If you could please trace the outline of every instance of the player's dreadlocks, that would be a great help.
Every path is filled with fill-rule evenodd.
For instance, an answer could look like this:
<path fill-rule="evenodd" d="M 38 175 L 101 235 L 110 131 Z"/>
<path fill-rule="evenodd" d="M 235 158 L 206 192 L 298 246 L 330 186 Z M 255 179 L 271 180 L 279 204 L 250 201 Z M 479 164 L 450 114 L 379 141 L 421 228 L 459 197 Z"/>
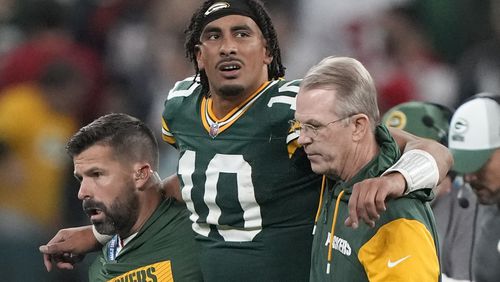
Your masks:
<path fill-rule="evenodd" d="M 281 53 L 275 29 L 267 12 L 262 3 L 258 0 L 245 0 L 252 11 L 256 16 L 255 20 L 257 25 L 259 26 L 267 44 L 267 48 L 273 58 L 272 62 L 268 67 L 268 79 L 270 80 L 277 79 L 285 76 L 285 68 L 282 64 L 281 59 Z M 209 84 L 208 79 L 204 71 L 199 69 L 197 65 L 196 54 L 196 45 L 200 44 L 200 39 L 203 26 L 204 14 L 207 9 L 212 5 L 218 1 L 214 0 L 207 0 L 193 15 L 189 25 L 185 32 L 186 36 L 185 47 L 185 54 L 188 59 L 193 62 L 196 74 L 196 76 L 200 75 L 200 80 L 202 87 L 202 94 L 207 95 L 209 88 Z"/>

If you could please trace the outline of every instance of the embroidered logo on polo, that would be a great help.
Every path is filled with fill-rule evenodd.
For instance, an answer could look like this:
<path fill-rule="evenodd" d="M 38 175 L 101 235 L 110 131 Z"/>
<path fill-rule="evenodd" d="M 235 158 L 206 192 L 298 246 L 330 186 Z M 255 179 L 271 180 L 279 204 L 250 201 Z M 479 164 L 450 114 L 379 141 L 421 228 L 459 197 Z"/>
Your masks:
<path fill-rule="evenodd" d="M 392 262 L 390 258 L 387 263 L 388 268 L 392 268 L 396 266 L 407 259 L 411 257 L 411 255 L 409 255 L 407 256 Z"/>
<path fill-rule="evenodd" d="M 340 238 L 334 235 L 334 241 L 332 245 L 332 248 L 340 252 L 344 255 L 349 256 L 351 255 L 351 247 L 347 240 Z M 325 244 L 326 247 L 329 243 L 330 237 L 330 232 L 328 232 L 327 238 Z"/>

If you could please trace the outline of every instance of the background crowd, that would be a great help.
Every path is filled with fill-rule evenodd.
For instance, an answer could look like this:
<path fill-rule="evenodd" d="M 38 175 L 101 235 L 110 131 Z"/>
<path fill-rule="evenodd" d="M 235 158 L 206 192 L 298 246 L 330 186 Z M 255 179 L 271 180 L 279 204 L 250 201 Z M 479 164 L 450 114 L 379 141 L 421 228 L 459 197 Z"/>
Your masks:
<path fill-rule="evenodd" d="M 184 56 L 184 30 L 192 13 L 200 4 L 200 0 L 21 0 L 0 0 L 0 233 L 0 272 L 11 281 L 86 281 L 86 261 L 75 272 L 60 271 L 46 273 L 37 247 L 48 240 L 59 228 L 87 224 L 75 192 L 78 186 L 72 175 L 70 158 L 65 155 L 64 146 L 68 138 L 82 125 L 105 113 L 124 112 L 145 120 L 160 137 L 161 113 L 166 96 L 173 83 L 192 74 L 192 66 Z M 359 59 L 374 77 L 379 93 L 379 106 L 382 112 L 400 103 L 413 100 L 433 102 L 455 108 L 468 97 L 481 92 L 500 93 L 500 2 L 492 0 L 447 0 L 443 1 L 421 0 L 382 0 L 378 1 L 306 0 L 276 1 L 266 0 L 266 4 L 277 30 L 288 79 L 301 78 L 310 67 L 328 55 L 349 56 Z M 163 178 L 176 170 L 176 152 L 160 141 L 161 156 L 160 173 Z"/>

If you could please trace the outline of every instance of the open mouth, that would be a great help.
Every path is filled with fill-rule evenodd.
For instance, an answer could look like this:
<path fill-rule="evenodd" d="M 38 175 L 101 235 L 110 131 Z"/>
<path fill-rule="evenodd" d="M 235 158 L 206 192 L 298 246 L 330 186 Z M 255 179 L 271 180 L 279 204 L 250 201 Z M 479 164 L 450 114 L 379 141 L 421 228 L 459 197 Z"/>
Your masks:
<path fill-rule="evenodd" d="M 236 64 L 222 64 L 219 68 L 220 71 L 231 71 L 238 70 L 242 67 Z"/>
<path fill-rule="evenodd" d="M 242 68 L 242 66 L 240 62 L 236 60 L 227 60 L 220 62 L 218 66 L 218 70 L 225 76 L 228 78 L 235 77 L 240 69 Z"/>
<path fill-rule="evenodd" d="M 103 210 L 99 208 L 91 207 L 84 209 L 85 213 L 89 216 L 91 220 L 98 219 L 96 218 L 100 217 L 103 212 Z"/>

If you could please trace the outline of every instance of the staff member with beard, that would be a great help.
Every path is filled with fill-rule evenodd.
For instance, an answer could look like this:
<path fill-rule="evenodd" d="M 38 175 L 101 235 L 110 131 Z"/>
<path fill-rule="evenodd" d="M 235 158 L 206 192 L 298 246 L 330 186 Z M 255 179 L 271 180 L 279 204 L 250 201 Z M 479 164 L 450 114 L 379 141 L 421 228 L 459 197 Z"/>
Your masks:
<path fill-rule="evenodd" d="M 476 238 L 473 243 L 472 260 L 472 281 L 481 282 L 495 282 L 500 281 L 500 227 L 500 95 L 481 93 L 472 97 L 461 105 L 454 114 L 451 121 L 449 135 L 449 147 L 455 159 L 453 169 L 464 176 L 464 180 L 471 185 L 480 205 L 477 217 L 478 222 Z"/>
<path fill-rule="evenodd" d="M 83 209 L 89 216 L 95 230 L 101 234 L 112 235 L 112 239 L 103 247 L 101 252 L 89 269 L 89 281 L 153 281 L 201 281 L 201 276 L 198 260 L 198 250 L 185 206 L 169 198 L 164 198 L 158 187 L 160 182 L 156 172 L 158 168 L 158 144 L 151 130 L 140 120 L 124 114 L 110 114 L 99 118 L 90 124 L 80 129 L 70 140 L 67 145 L 67 151 L 74 161 L 74 174 L 80 183 L 78 197 L 83 203 Z M 46 265 L 50 257 L 45 256 Z"/>

